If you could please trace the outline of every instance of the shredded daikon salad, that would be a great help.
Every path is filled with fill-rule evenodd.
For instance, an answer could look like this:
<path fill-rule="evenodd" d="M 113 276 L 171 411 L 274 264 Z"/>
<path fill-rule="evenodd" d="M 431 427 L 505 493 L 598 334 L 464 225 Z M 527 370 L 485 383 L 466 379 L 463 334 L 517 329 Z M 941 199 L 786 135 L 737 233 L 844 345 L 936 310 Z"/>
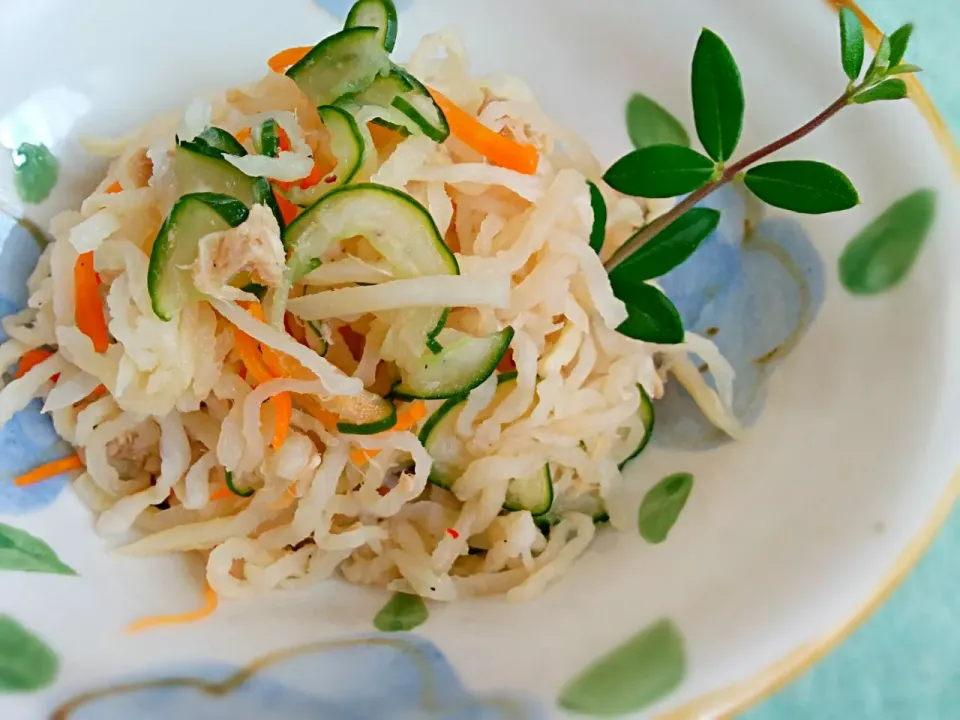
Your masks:
<path fill-rule="evenodd" d="M 600 183 L 601 167 L 583 140 L 544 115 L 524 81 L 505 76 L 472 77 L 458 37 L 448 32 L 427 36 L 404 68 L 375 59 L 373 78 L 401 78 L 407 104 L 363 96 L 363 79 L 323 101 L 305 49 L 257 83 L 193 102 L 181 116 L 159 121 L 118 141 L 87 141 L 88 150 L 115 158 L 99 186 L 80 206 L 53 219 L 53 238 L 28 281 L 28 308 L 2 321 L 10 339 L 0 347 L 0 369 L 21 368 L 0 392 L 0 423 L 37 398 L 77 455 L 53 469 L 77 468 L 73 488 L 98 515 L 95 528 L 129 556 L 187 552 L 202 558 L 211 590 L 225 599 L 308 584 L 332 577 L 444 601 L 489 594 L 528 599 L 564 573 L 591 543 L 598 523 L 622 524 L 616 505 L 623 463 L 645 444 L 652 416 L 643 405 L 662 396 L 669 373 L 685 386 L 718 428 L 737 434 L 730 408 L 733 373 L 711 342 L 688 333 L 683 345 L 657 346 L 628 338 L 615 331 L 627 316 L 601 265 L 653 212 L 641 201 L 619 195 Z M 599 183 L 609 209 L 602 258 L 588 244 L 593 221 L 587 179 Z M 708 363 L 717 386 L 708 385 L 689 355 Z"/>

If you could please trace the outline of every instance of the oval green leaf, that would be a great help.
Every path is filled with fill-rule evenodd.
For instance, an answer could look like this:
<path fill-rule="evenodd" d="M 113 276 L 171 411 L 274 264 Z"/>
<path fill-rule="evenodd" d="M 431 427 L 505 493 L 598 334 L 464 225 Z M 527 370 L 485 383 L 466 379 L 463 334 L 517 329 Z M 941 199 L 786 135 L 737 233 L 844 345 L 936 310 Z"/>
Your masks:
<path fill-rule="evenodd" d="M 888 69 L 891 50 L 890 41 L 885 34 L 881 39 L 880 43 L 868 69 L 865 76 L 865 82 L 869 83 L 876 80 L 880 74 L 884 72 Z"/>
<path fill-rule="evenodd" d="M 593 182 L 588 180 L 587 183 L 590 194 L 591 206 L 593 213 L 593 224 L 591 230 L 589 242 L 590 247 L 598 254 L 601 252 L 605 239 L 607 218 L 607 209 L 605 201 L 598 187 Z"/>
<path fill-rule="evenodd" d="M 705 28 L 700 36 L 695 50 L 692 67 L 692 94 L 695 123 L 698 136 L 708 155 L 718 162 L 723 162 L 731 157 L 737 146 L 742 130 L 745 102 L 739 69 L 729 49 L 720 37 Z"/>
<path fill-rule="evenodd" d="M 897 66 L 887 71 L 887 75 L 914 74 L 912 73 L 922 72 L 923 68 L 914 64 L 902 63 Z"/>
<path fill-rule="evenodd" d="M 635 93 L 628 102 L 626 109 L 626 122 L 628 134 L 635 148 L 640 149 L 653 145 L 666 144 L 689 146 L 691 141 L 685 128 L 673 115 L 654 100 L 640 93 Z"/>
<path fill-rule="evenodd" d="M 604 180 L 615 190 L 631 196 L 650 198 L 666 198 L 675 197 L 695 190 L 709 181 L 715 170 L 713 161 L 694 150 L 680 145 L 654 145 L 629 153 L 615 162 L 604 175 Z"/>
<path fill-rule="evenodd" d="M 10 693 L 34 691 L 49 686 L 57 676 L 59 665 L 57 655 L 41 640 L 8 615 L 0 615 L 0 693 Z"/>
<path fill-rule="evenodd" d="M 853 101 L 858 104 L 866 104 L 872 102 L 886 100 L 899 100 L 907 97 L 908 93 L 908 89 L 906 84 L 902 79 L 895 78 L 893 79 L 888 79 L 873 87 L 861 92 L 854 96 Z"/>
<path fill-rule="evenodd" d="M 685 677 L 687 665 L 684 639 L 676 625 L 670 619 L 662 619 L 634 636 L 593 663 L 568 683 L 561 692 L 557 704 L 571 712 L 595 716 L 613 716 L 634 713 L 662 699 L 678 687 Z"/>
<path fill-rule="evenodd" d="M 890 36 L 890 51 L 888 63 L 889 68 L 895 67 L 901 62 L 905 55 L 914 27 L 912 23 L 908 23 L 895 30 Z"/>
<path fill-rule="evenodd" d="M 707 208 L 695 207 L 683 214 L 642 246 L 611 272 L 611 278 L 629 276 L 636 280 L 647 280 L 662 276 L 683 262 L 692 255 L 703 241 L 717 228 L 721 214 L 718 210 Z"/>
<path fill-rule="evenodd" d="M 855 12 L 845 7 L 840 10 L 839 16 L 840 26 L 842 65 L 844 70 L 850 80 L 856 80 L 859 76 L 863 65 L 865 53 L 865 45 L 863 27 Z"/>
<path fill-rule="evenodd" d="M 663 542 L 676 522 L 688 499 L 693 488 L 694 478 L 690 473 L 675 473 L 664 478 L 654 486 L 645 495 L 638 510 L 638 523 L 640 535 L 649 542 L 655 544 Z"/>
<path fill-rule="evenodd" d="M 383 632 L 398 632 L 412 630 L 425 622 L 428 618 L 428 610 L 420 596 L 403 593 L 396 593 L 375 616 L 373 623 L 376 628 Z"/>
<path fill-rule="evenodd" d="M 745 184 L 758 198 L 773 206 L 800 213 L 817 214 L 841 211 L 854 207 L 859 203 L 859 195 L 850 180 L 840 171 L 824 163 L 813 161 L 778 161 L 757 166 L 749 170 L 744 177 Z"/>
<path fill-rule="evenodd" d="M 28 143 L 21 143 L 13 154 L 14 174 L 14 182 L 18 195 L 25 203 L 38 204 L 44 201 L 50 194 L 57 182 L 59 171 L 59 164 L 57 159 L 49 149 L 43 144 L 36 145 Z"/>
<path fill-rule="evenodd" d="M 618 280 L 610 279 L 615 295 L 627 305 L 628 317 L 617 329 L 620 333 L 637 340 L 660 344 L 678 344 L 684 341 L 684 330 L 681 317 L 673 303 L 657 288 L 644 282 L 621 276 Z"/>
<path fill-rule="evenodd" d="M 851 293 L 859 295 L 874 295 L 892 288 L 904 279 L 913 265 L 931 229 L 936 212 L 936 192 L 931 189 L 921 189 L 899 200 L 873 221 L 848 243 L 839 260 L 839 274 L 842 285 Z"/>
<path fill-rule="evenodd" d="M 16 571 L 49 573 L 67 575 L 77 575 L 74 570 L 60 561 L 55 552 L 43 541 L 27 532 L 0 522 L 0 570 L 12 570 Z"/>

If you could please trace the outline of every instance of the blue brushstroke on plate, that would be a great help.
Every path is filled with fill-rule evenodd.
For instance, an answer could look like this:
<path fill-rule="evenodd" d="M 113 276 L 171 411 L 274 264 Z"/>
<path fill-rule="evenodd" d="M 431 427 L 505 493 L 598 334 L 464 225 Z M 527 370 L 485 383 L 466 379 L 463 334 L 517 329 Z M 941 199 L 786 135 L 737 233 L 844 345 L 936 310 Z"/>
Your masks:
<path fill-rule="evenodd" d="M 12 418 L 0 431 L 0 513 L 16 514 L 38 510 L 53 502 L 66 485 L 65 476 L 22 488 L 12 485 L 12 478 L 39 465 L 69 454 L 69 448 L 57 438 L 50 418 L 40 413 L 41 402 L 36 400 Z M 7 214 L 0 212 L 0 318 L 12 314 L 23 308 L 27 301 L 26 280 L 36 264 L 40 251 L 31 233 Z M 0 327 L 0 343 L 8 338 Z"/>
<path fill-rule="evenodd" d="M 290 720 L 314 720 L 318 718 L 345 720 L 432 718 L 438 720 L 500 720 L 543 717 L 527 698 L 476 695 L 464 688 L 448 661 L 434 644 L 423 638 L 410 635 L 370 635 L 294 648 L 256 661 L 245 680 L 223 684 L 242 668 L 218 664 L 174 668 L 171 672 L 119 683 L 60 706 L 73 710 L 64 716 L 69 720 L 165 720 L 169 718 L 252 720 L 269 717 Z M 205 689 L 189 685 L 196 680 L 211 684 Z M 164 687 L 147 687 L 147 683 L 164 681 Z"/>
<path fill-rule="evenodd" d="M 756 421 L 763 409 L 769 377 L 797 345 L 823 305 L 825 282 L 823 262 L 801 225 L 789 217 L 763 218 L 763 207 L 748 197 L 742 188 L 726 185 L 702 204 L 722 211 L 720 225 L 689 260 L 658 280 L 663 288 L 676 305 L 688 330 L 710 337 L 735 369 L 734 412 L 745 426 Z M 726 435 L 712 426 L 678 382 L 670 382 L 665 397 L 657 405 L 657 431 L 652 438 L 659 446 L 688 449 L 709 449 L 729 441 Z"/>
<path fill-rule="evenodd" d="M 345 18 L 351 8 L 354 4 L 356 0 L 314 0 L 318 5 L 329 12 L 337 18 Z M 393 0 L 398 11 L 401 11 L 410 5 L 413 0 Z"/>

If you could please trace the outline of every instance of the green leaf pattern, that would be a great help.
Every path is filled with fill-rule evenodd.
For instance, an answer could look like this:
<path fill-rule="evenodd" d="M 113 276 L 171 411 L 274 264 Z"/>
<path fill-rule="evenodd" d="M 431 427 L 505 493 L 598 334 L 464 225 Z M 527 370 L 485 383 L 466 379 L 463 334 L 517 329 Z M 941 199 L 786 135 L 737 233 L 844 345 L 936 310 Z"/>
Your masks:
<path fill-rule="evenodd" d="M 15 620 L 7 615 L 0 615 L 0 693 L 15 693 L 36 691 L 49 686 L 56 678 L 59 668 L 59 661 L 55 652 L 43 641 Z"/>
<path fill-rule="evenodd" d="M 0 522 L 0 571 L 5 570 L 50 573 L 66 575 L 77 575 L 74 570 L 60 561 L 55 552 L 43 541 L 27 532 Z"/>
<path fill-rule="evenodd" d="M 593 716 L 618 716 L 639 711 L 660 700 L 678 687 L 686 676 L 687 662 L 684 639 L 676 625 L 670 619 L 663 619 L 628 639 L 620 645 L 598 659 L 570 681 L 562 690 L 557 703 L 568 711 Z"/>

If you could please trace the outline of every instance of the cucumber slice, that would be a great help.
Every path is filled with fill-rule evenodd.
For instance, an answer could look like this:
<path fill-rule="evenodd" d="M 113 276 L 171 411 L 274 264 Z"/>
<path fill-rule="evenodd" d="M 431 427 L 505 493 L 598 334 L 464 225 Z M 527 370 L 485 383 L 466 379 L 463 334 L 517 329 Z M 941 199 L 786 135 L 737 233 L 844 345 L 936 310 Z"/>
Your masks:
<path fill-rule="evenodd" d="M 400 74 L 412 87 L 410 91 L 394 98 L 392 105 L 416 124 L 423 134 L 438 143 L 446 140 L 450 133 L 449 125 L 444 114 L 423 84 L 413 76 L 395 65 L 392 71 Z"/>
<path fill-rule="evenodd" d="M 257 283 L 250 282 L 243 285 L 240 289 L 245 292 L 253 294 L 260 300 L 262 300 L 269 288 L 267 286 Z"/>
<path fill-rule="evenodd" d="M 299 205 L 311 205 L 334 190 L 347 184 L 355 177 L 363 162 L 365 145 L 363 137 L 352 115 L 340 107 L 328 105 L 318 108 L 319 115 L 329 134 L 329 142 L 330 152 L 337 161 L 334 170 L 317 184 L 304 190 L 294 184 L 288 195 L 291 201 Z"/>
<path fill-rule="evenodd" d="M 437 337 L 444 328 L 450 313 L 450 308 L 443 308 L 438 317 L 431 330 L 428 331 L 425 343 L 426 347 L 434 354 L 438 354 L 443 350 L 443 346 L 438 342 Z"/>
<path fill-rule="evenodd" d="M 503 508 L 512 511 L 528 511 L 536 517 L 549 511 L 554 499 L 554 491 L 549 464 L 545 464 L 540 471 L 526 478 L 518 478 L 510 480 Z"/>
<path fill-rule="evenodd" d="M 235 227 L 245 221 L 248 215 L 247 207 L 237 199 L 225 195 L 212 193 L 197 193 L 184 196 L 177 201 L 163 224 L 153 245 L 149 264 L 147 282 L 153 310 L 161 320 L 169 321 L 177 311 L 198 294 L 190 280 L 189 267 L 196 258 L 198 251 L 198 241 L 207 234 Z"/>
<path fill-rule="evenodd" d="M 235 198 L 248 207 L 256 202 L 254 187 L 257 179 L 247 176 L 221 157 L 218 151 L 206 144 L 190 143 L 181 143 L 174 150 L 173 166 L 179 194 L 213 193 L 222 194 Z"/>
<path fill-rule="evenodd" d="M 460 274 L 455 257 L 445 244 L 429 212 L 409 195 L 389 187 L 368 183 L 344 186 L 326 195 L 300 215 L 283 232 L 283 242 L 289 253 L 287 271 L 293 283 L 312 269 L 314 259 L 322 257 L 334 244 L 351 237 L 364 236 L 395 269 L 397 277 L 415 277 L 423 275 Z"/>
<path fill-rule="evenodd" d="M 358 396 L 342 397 L 335 397 L 324 403 L 326 409 L 338 415 L 340 419 L 336 427 L 341 433 L 348 434 L 370 435 L 386 431 L 395 426 L 397 421 L 397 412 L 394 403 L 373 393 L 366 392 Z"/>
<path fill-rule="evenodd" d="M 455 429 L 458 417 L 466 401 L 466 397 L 455 397 L 448 400 L 430 417 L 419 434 L 419 439 L 434 460 L 429 480 L 434 484 L 449 489 L 452 484 L 464 471 L 467 465 L 468 453 Z M 553 501 L 554 491 L 549 466 L 545 464 L 541 470 L 528 477 L 511 480 L 503 507 L 511 511 L 526 510 L 537 516 L 549 511 Z M 490 407 L 494 407 L 515 387 L 516 373 L 505 373 L 498 378 L 498 390 Z"/>
<path fill-rule="evenodd" d="M 359 0 L 352 7 L 347 16 L 345 23 L 345 28 L 360 27 L 371 27 L 379 29 L 379 40 L 387 52 L 392 52 L 396 41 L 398 25 L 396 8 L 392 0 Z"/>
<path fill-rule="evenodd" d="M 629 456 L 618 465 L 621 470 L 644 450 L 651 438 L 655 423 L 655 414 L 652 400 L 642 385 L 638 385 L 641 397 L 640 406 L 638 412 L 644 428 L 644 433 L 639 443 Z"/>
<path fill-rule="evenodd" d="M 287 73 L 315 105 L 328 105 L 347 93 L 355 93 L 365 89 L 378 75 L 390 71 L 389 57 L 382 43 L 381 30 L 375 27 L 352 27 L 341 31 L 321 41 L 301 60 L 290 68 Z"/>
<path fill-rule="evenodd" d="M 232 134 L 218 127 L 212 126 L 207 128 L 193 140 L 194 144 L 205 144 L 220 154 L 229 154 L 239 156 L 243 156 L 247 155 L 247 151 L 243 146 Z"/>
<path fill-rule="evenodd" d="M 255 149 L 258 154 L 271 157 L 278 157 L 280 150 L 280 129 L 279 124 L 272 118 L 267 120 L 258 127 L 254 127 L 251 133 L 251 138 Z"/>
<path fill-rule="evenodd" d="M 409 92 L 413 90 L 413 86 L 399 71 L 398 66 L 391 64 L 390 70 L 386 74 L 382 74 L 377 77 L 365 88 L 358 92 L 346 94 L 337 99 L 336 106 L 346 106 L 371 105 L 389 108 L 396 97 Z"/>
<path fill-rule="evenodd" d="M 403 127 L 407 132 L 423 134 L 437 142 L 442 142 L 449 136 L 449 127 L 445 116 L 428 91 L 415 77 L 397 65 L 391 65 L 389 73 L 379 76 L 366 88 L 360 92 L 348 94 L 338 99 L 336 104 L 350 108 L 361 106 L 374 106 L 382 109 L 382 122 L 390 128 Z"/>
<path fill-rule="evenodd" d="M 593 494 L 586 494 L 571 498 L 557 498 L 549 511 L 534 518 L 535 522 L 544 534 L 548 534 L 551 527 L 559 523 L 566 512 L 579 512 L 590 516 L 595 524 L 609 522 L 609 517 L 602 499 Z"/>
<path fill-rule="evenodd" d="M 268 180 L 263 177 L 259 177 L 254 181 L 253 190 L 253 199 L 254 203 L 264 205 L 270 209 L 282 231 L 285 225 L 284 219 L 277 202 L 272 188 Z"/>
<path fill-rule="evenodd" d="M 457 420 L 467 397 L 460 396 L 448 399 L 428 418 L 419 435 L 419 439 L 433 459 L 430 480 L 438 486 L 448 488 L 453 481 L 462 474 L 467 464 L 465 460 L 469 455 L 465 446 L 455 430 Z M 498 405 L 514 387 L 517 376 L 516 371 L 498 375 L 498 388 L 490 405 L 488 412 Z M 481 413 L 480 421 L 487 415 Z"/>
<path fill-rule="evenodd" d="M 307 345 L 321 356 L 325 356 L 329 348 L 329 344 L 326 340 L 319 324 L 314 321 L 305 321 L 307 337 Z"/>
<path fill-rule="evenodd" d="M 443 399 L 465 394 L 482 383 L 493 373 L 509 346 L 514 334 L 513 329 L 509 327 L 501 331 L 481 338 L 467 337 L 457 341 L 435 354 L 424 356 L 414 370 L 405 373 L 401 380 L 393 389 L 392 395 L 405 399 Z"/>

